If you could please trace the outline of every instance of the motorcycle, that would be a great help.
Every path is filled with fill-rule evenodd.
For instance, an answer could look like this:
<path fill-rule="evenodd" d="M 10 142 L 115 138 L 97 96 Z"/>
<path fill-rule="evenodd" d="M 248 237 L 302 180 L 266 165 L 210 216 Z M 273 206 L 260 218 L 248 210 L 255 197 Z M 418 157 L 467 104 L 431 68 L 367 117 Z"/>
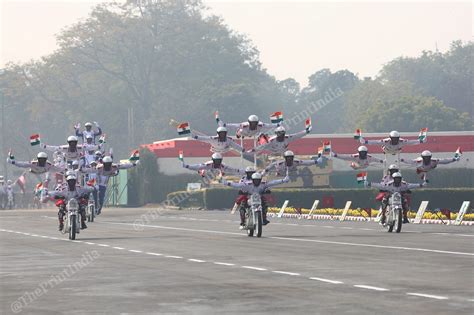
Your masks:
<path fill-rule="evenodd" d="M 262 201 L 261 197 L 259 193 L 253 193 L 250 197 L 248 201 L 249 207 L 247 207 L 245 217 L 245 225 L 247 230 L 247 234 L 249 237 L 253 237 L 255 232 L 256 237 L 261 237 L 262 235 L 263 220 L 262 213 Z"/>
<path fill-rule="evenodd" d="M 66 206 L 66 220 L 65 220 L 62 232 L 64 234 L 68 234 L 70 240 L 75 240 L 77 233 L 80 233 L 81 215 L 79 209 L 79 204 L 77 200 L 72 197 L 68 202 Z"/>
<path fill-rule="evenodd" d="M 402 226 L 403 220 L 403 216 L 402 195 L 398 192 L 394 192 L 389 199 L 389 203 L 387 207 L 387 214 L 386 221 L 384 226 L 388 228 L 388 232 L 392 232 L 395 227 L 396 233 L 400 233 Z"/>

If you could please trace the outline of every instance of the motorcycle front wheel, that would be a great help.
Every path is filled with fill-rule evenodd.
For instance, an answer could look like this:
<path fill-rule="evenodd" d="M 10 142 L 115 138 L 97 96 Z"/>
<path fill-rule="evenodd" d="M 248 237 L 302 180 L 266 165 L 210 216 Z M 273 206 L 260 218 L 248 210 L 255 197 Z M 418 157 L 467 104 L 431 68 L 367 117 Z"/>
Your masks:
<path fill-rule="evenodd" d="M 70 226 L 69 229 L 69 239 L 71 240 L 75 240 L 76 235 L 76 231 L 77 225 L 76 215 L 71 215 L 69 219 Z"/>
<path fill-rule="evenodd" d="M 263 229 L 262 231 L 263 224 L 262 211 L 258 211 L 256 214 L 257 218 L 256 227 L 256 235 L 257 237 L 261 237 L 262 235 Z"/>
<path fill-rule="evenodd" d="M 395 224 L 396 226 L 396 233 L 400 233 L 402 228 L 403 222 L 403 210 L 401 209 L 397 209 L 396 216 Z"/>

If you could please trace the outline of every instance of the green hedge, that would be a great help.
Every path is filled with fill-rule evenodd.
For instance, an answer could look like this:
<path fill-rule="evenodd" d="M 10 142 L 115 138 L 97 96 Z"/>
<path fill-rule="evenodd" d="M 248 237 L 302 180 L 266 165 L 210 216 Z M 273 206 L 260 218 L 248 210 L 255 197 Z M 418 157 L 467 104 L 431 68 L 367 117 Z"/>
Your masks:
<path fill-rule="evenodd" d="M 352 200 L 352 208 L 379 208 L 379 202 L 375 200 L 375 196 L 378 194 L 378 190 L 358 188 L 360 189 L 273 189 L 272 194 L 275 199 L 277 205 L 280 206 L 285 200 L 289 200 L 291 206 L 309 208 L 311 207 L 315 199 L 319 199 L 321 209 L 323 198 L 330 196 L 334 199 L 334 207 L 339 208 L 343 208 L 347 200 Z M 417 209 L 422 200 L 430 200 L 429 209 L 442 208 L 446 208 L 455 211 L 459 209 L 463 201 L 468 200 L 473 204 L 474 198 L 474 188 L 429 189 L 413 190 L 411 205 L 413 209 Z M 192 206 L 204 207 L 208 209 L 224 209 L 232 207 L 236 198 L 238 195 L 237 190 L 226 188 L 215 188 L 204 190 L 192 195 L 191 201 L 182 201 L 181 206 L 186 207 L 188 203 Z M 177 192 L 173 194 L 167 196 L 172 197 L 186 192 Z"/>

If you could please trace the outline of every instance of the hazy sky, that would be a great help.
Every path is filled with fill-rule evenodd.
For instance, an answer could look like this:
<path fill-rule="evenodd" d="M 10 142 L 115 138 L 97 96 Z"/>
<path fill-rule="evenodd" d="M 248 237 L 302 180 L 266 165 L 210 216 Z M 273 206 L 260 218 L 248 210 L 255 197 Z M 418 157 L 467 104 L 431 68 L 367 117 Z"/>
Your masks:
<path fill-rule="evenodd" d="M 451 41 L 458 39 L 465 41 L 472 40 L 473 29 L 472 22 L 473 8 L 471 2 L 430 2 L 388 1 L 366 2 L 349 0 L 345 1 L 235 1 L 216 0 L 203 2 L 210 7 L 210 12 L 221 16 L 232 29 L 247 35 L 260 50 L 260 58 L 265 68 L 278 79 L 293 77 L 303 85 L 307 85 L 307 77 L 321 68 L 330 68 L 331 70 L 348 69 L 362 76 L 375 76 L 383 64 L 398 56 L 417 56 L 424 50 L 434 50 L 437 46 L 440 51 L 446 51 Z M 56 48 L 54 35 L 64 27 L 86 17 L 93 6 L 102 0 L 57 0 L 53 1 L 37 0 L 0 0 L 1 5 L 0 40 L 0 67 L 11 61 L 25 61 L 51 53 Z"/>

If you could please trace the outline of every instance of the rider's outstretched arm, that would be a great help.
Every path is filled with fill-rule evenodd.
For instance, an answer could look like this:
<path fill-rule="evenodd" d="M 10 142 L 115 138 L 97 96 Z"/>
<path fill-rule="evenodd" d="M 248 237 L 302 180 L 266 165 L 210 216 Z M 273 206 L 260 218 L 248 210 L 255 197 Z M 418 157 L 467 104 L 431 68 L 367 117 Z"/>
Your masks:
<path fill-rule="evenodd" d="M 384 160 L 371 156 L 367 156 L 367 158 L 369 162 L 370 163 L 374 163 L 372 162 L 379 163 L 384 163 Z"/>
<path fill-rule="evenodd" d="M 11 163 L 11 164 L 21 168 L 30 168 L 34 166 L 31 162 L 22 161 L 18 161 L 12 160 L 8 158 L 7 157 L 7 162 Z"/>
<path fill-rule="evenodd" d="M 198 171 L 203 169 L 207 169 L 206 164 L 202 163 L 198 164 L 194 164 L 188 165 L 189 164 L 184 164 L 184 161 L 183 163 L 183 167 L 188 169 Z"/>
<path fill-rule="evenodd" d="M 416 159 L 408 159 L 408 160 L 401 158 L 400 161 L 405 164 L 413 166 L 417 166 L 418 162 Z"/>
<path fill-rule="evenodd" d="M 230 187 L 239 189 L 243 188 L 248 185 L 246 183 L 242 183 L 230 182 L 226 180 L 224 179 L 226 178 L 222 178 L 221 182 L 222 184 Z"/>
<path fill-rule="evenodd" d="M 417 145 L 425 142 L 423 141 L 425 140 L 419 139 L 415 139 L 411 140 L 405 139 L 400 139 L 400 143 L 402 143 L 404 145 Z"/>
<path fill-rule="evenodd" d="M 290 180 L 288 176 L 284 177 L 286 178 L 281 179 L 273 180 L 269 182 L 265 185 L 267 189 L 268 188 L 273 187 L 281 184 L 289 182 L 289 180 Z"/>
<path fill-rule="evenodd" d="M 135 167 L 136 165 L 135 163 L 131 163 L 127 162 L 125 163 L 120 163 L 117 165 L 118 169 L 129 169 Z"/>
<path fill-rule="evenodd" d="M 241 123 L 222 123 L 223 126 L 229 129 L 237 130 L 238 129 L 241 127 Z"/>
<path fill-rule="evenodd" d="M 63 151 L 61 147 L 62 146 L 57 146 L 49 145 L 41 143 L 40 146 L 42 148 L 52 152 L 59 151 Z"/>
<path fill-rule="evenodd" d="M 438 159 L 438 164 L 440 164 L 444 165 L 459 161 L 459 158 L 441 158 L 443 159 Z"/>
<path fill-rule="evenodd" d="M 229 146 L 233 149 L 239 152 L 239 153 L 244 152 L 244 151 L 243 147 L 238 144 L 233 140 L 229 138 Z"/>
<path fill-rule="evenodd" d="M 309 133 L 309 131 L 305 129 L 305 130 L 292 134 L 288 135 L 288 139 L 291 141 L 294 141 L 295 140 L 303 137 Z"/>
<path fill-rule="evenodd" d="M 360 137 L 360 142 L 361 144 L 374 145 L 383 145 L 385 143 L 385 139 L 371 140 L 367 140 L 362 137 Z"/>

